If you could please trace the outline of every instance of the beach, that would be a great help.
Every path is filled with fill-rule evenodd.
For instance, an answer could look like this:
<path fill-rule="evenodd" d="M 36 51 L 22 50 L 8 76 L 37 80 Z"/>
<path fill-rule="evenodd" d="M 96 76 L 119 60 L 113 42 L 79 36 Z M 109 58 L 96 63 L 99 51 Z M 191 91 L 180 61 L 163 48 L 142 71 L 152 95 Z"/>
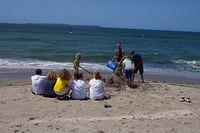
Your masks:
<path fill-rule="evenodd" d="M 31 84 L 30 77 L 33 73 L 33 69 L 23 69 L 17 70 L 1 69 L 0 92 L 0 128 L 1 132 L 11 133 L 15 132 L 24 133 L 28 132 L 33 133 L 37 132 L 40 133 L 46 132 L 51 133 L 58 133 L 69 132 L 73 133 L 84 132 L 104 133 L 117 132 L 121 133 L 158 132 L 158 133 L 165 132 L 182 132 L 180 133 L 192 132 L 196 133 L 200 132 L 199 126 L 200 122 L 199 116 L 200 114 L 200 87 L 199 82 L 184 84 L 180 82 L 170 82 L 169 79 L 164 82 L 162 80 L 152 79 L 149 78 L 143 85 L 137 77 L 135 83 L 139 87 L 135 88 L 129 88 L 124 85 L 116 86 L 109 84 L 106 85 L 106 93 L 110 95 L 110 99 L 100 101 L 86 100 L 70 100 L 60 101 L 56 99 L 33 95 L 31 92 Z M 178 100 L 180 96 L 190 96 L 192 103 L 182 102 Z M 109 78 L 109 73 L 102 75 L 106 78 Z M 85 73 L 86 78 L 90 78 L 90 76 Z M 49 70 L 44 70 L 45 74 Z M 151 74 L 149 77 L 153 77 Z M 165 77 L 166 79 L 170 77 Z"/>
<path fill-rule="evenodd" d="M 103 27 L 54 24 L 10 24 L 4 23 L 0 25 L 0 132 L 5 133 L 71 133 L 136 133 L 142 133 L 146 132 L 155 133 L 186 133 L 190 132 L 195 133 L 200 133 L 200 112 L 200 57 L 199 52 L 200 32 L 188 32 L 138 29 L 109 28 Z M 60 101 L 54 98 L 49 98 L 31 94 L 31 77 L 34 73 L 34 69 L 42 69 L 44 75 L 53 69 L 58 72 L 64 68 L 73 72 L 73 62 L 75 54 L 81 52 L 82 58 L 80 62 L 80 66 L 91 72 L 96 70 L 100 71 L 102 76 L 106 83 L 106 92 L 112 98 L 100 101 L 86 100 L 68 100 Z M 144 75 L 145 83 L 141 83 L 139 74 L 135 74 L 135 87 L 130 88 L 116 78 L 111 83 L 112 70 L 106 67 L 106 63 L 112 59 L 118 41 L 122 42 L 122 46 L 126 54 L 133 50 L 144 58 Z M 181 96 L 190 97 L 191 103 L 178 101 Z M 90 74 L 81 70 L 84 74 L 85 81 L 89 81 L 92 78 Z"/>

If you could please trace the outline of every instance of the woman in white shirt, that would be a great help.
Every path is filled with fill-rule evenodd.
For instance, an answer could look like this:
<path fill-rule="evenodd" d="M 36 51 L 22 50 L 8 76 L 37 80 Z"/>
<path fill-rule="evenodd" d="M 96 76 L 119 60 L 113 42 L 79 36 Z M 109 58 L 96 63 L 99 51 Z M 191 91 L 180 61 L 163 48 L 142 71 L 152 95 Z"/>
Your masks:
<path fill-rule="evenodd" d="M 89 87 L 89 85 L 83 80 L 84 78 L 83 79 L 83 75 L 81 72 L 80 74 L 76 73 L 74 75 L 74 79 L 71 85 L 71 91 L 72 89 L 71 97 L 72 99 L 81 100 L 86 99 L 87 95 L 87 90 Z"/>
<path fill-rule="evenodd" d="M 90 99 L 95 100 L 99 100 L 103 99 L 105 95 L 105 90 L 104 92 L 105 88 L 105 85 L 103 81 L 101 80 L 101 76 L 99 72 L 95 71 L 97 72 L 94 72 L 94 78 L 90 80 L 89 84 L 90 88 L 89 87 L 90 97 L 89 95 Z"/>

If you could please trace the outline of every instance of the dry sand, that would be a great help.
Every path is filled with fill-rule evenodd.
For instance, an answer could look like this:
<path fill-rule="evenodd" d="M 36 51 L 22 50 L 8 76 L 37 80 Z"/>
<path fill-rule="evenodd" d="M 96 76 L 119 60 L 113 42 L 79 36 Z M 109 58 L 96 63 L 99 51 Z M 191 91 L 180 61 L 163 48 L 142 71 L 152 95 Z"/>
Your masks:
<path fill-rule="evenodd" d="M 107 87 L 106 90 L 111 95 L 111 99 L 101 101 L 83 100 L 82 101 L 76 100 L 70 100 L 62 101 L 52 98 L 47 98 L 31 94 L 31 83 L 28 81 L 14 81 L 11 80 L 7 81 L 0 81 L 0 132 L 3 133 L 45 133 L 89 133 L 87 132 L 96 133 L 140 133 L 149 132 L 156 133 L 154 132 L 163 133 L 167 132 L 194 133 L 200 133 L 200 85 L 186 85 L 172 84 L 157 82 L 147 82 L 143 84 L 137 82 L 138 88 L 133 89 L 125 87 Z M 191 103 L 183 102 L 178 102 L 178 97 L 183 95 L 184 96 L 190 96 L 192 101 Z M 110 105 L 113 107 L 106 108 L 104 107 L 105 103 Z"/>

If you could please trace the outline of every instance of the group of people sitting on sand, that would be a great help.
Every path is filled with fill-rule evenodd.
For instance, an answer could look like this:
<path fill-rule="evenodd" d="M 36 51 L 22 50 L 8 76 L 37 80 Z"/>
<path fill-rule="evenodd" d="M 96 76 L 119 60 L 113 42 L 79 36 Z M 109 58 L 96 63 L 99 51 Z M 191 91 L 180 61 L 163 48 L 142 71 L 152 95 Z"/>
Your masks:
<path fill-rule="evenodd" d="M 36 69 L 35 71 L 35 75 L 31 77 L 32 83 L 32 93 L 37 95 L 41 95 L 47 97 L 57 97 L 57 99 L 61 100 L 70 98 L 73 99 L 80 100 L 87 99 L 100 100 L 105 98 L 109 98 L 105 95 L 105 86 L 103 81 L 101 78 L 100 72 L 96 71 L 92 73 L 88 71 L 85 69 L 86 71 L 93 75 L 93 79 L 91 79 L 88 84 L 84 79 L 83 73 L 80 73 L 79 69 L 81 66 L 80 67 L 81 54 L 77 53 L 75 56 L 73 64 L 74 64 L 74 69 L 75 71 L 73 77 L 72 75 L 68 70 L 64 69 L 62 69 L 58 75 L 56 71 L 50 71 L 47 75 L 47 76 L 42 75 L 42 70 L 40 69 Z M 122 47 L 121 43 L 117 43 L 117 48 L 113 57 L 112 62 L 116 63 L 116 67 L 114 71 L 114 74 L 123 79 L 124 74 L 125 72 L 125 76 L 127 85 L 131 87 L 132 83 L 133 80 L 134 82 L 134 73 L 138 73 L 136 72 L 139 71 L 141 76 L 142 82 L 144 82 L 143 75 L 143 59 L 139 54 L 135 54 L 135 51 L 131 51 L 131 52 L 125 55 L 125 53 Z"/>
<path fill-rule="evenodd" d="M 55 71 L 51 71 L 45 76 L 42 75 L 42 70 L 40 69 L 36 69 L 35 71 L 35 75 L 31 77 L 32 83 L 32 93 L 37 95 L 41 95 L 47 97 L 55 97 L 60 100 L 69 99 L 69 98 L 77 100 L 82 100 L 87 99 L 100 100 L 106 98 L 105 95 L 105 87 L 104 83 L 101 79 L 101 75 L 97 70 L 93 74 L 93 79 L 91 79 L 88 84 L 84 79 L 83 73 L 79 73 L 75 72 L 73 76 L 71 74 L 68 70 L 64 69 L 62 69 L 58 75 Z"/>

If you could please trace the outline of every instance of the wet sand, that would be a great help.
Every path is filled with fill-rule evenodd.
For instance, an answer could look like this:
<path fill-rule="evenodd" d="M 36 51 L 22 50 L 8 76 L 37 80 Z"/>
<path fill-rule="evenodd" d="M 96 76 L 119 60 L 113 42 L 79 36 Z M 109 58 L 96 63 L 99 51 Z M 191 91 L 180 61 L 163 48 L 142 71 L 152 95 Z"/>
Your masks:
<path fill-rule="evenodd" d="M 188 77 L 176 75 L 165 75 L 157 73 L 144 73 L 144 76 L 145 80 L 152 81 L 159 81 L 171 83 L 188 84 L 199 84 L 200 86 L 200 78 L 196 77 Z M 34 76 L 34 69 L 2 69 L 1 67 L 0 72 L 0 81 L 7 80 L 30 80 L 30 78 L 33 74 Z M 106 78 L 111 77 L 109 76 L 113 73 L 111 72 L 102 72 L 102 75 Z M 82 71 L 86 77 L 90 78 L 91 76 L 91 75 L 84 71 Z M 46 75 L 50 70 L 48 69 L 43 69 L 43 74 Z M 134 76 L 136 77 L 136 81 L 139 80 L 140 80 L 140 76 L 141 75 L 137 74 Z M 58 72 L 61 70 L 55 70 Z"/>

